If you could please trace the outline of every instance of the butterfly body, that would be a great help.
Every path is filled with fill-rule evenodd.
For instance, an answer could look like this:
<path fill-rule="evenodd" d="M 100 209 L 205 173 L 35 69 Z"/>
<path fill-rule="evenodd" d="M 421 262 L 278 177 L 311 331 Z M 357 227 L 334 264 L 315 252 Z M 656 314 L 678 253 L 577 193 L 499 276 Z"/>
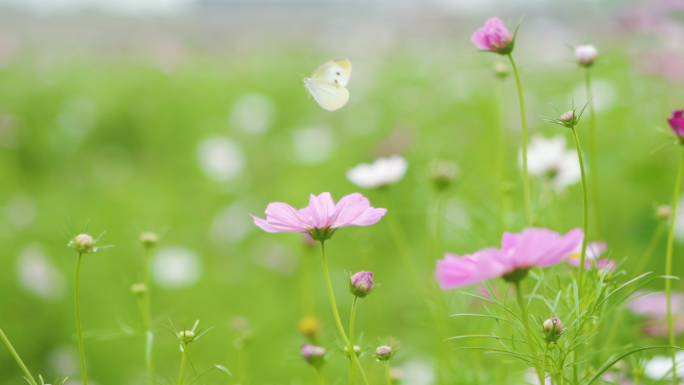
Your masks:
<path fill-rule="evenodd" d="M 339 109 L 345 105 L 349 99 L 349 92 L 346 88 L 351 75 L 351 63 L 346 58 L 328 61 L 315 70 L 312 76 L 303 80 L 305 87 L 321 107 L 329 111 L 334 111 Z"/>

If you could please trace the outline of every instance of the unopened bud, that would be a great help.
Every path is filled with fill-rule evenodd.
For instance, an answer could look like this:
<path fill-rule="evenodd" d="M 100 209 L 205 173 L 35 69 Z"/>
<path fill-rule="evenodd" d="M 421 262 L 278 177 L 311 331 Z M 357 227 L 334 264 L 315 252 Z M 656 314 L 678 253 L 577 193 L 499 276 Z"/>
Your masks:
<path fill-rule="evenodd" d="M 672 211 L 670 206 L 668 205 L 661 205 L 657 208 L 656 213 L 656 215 L 658 219 L 664 220 L 668 220 L 670 218 Z"/>
<path fill-rule="evenodd" d="M 147 287 L 145 283 L 136 283 L 132 285 L 131 290 L 132 293 L 139 296 L 145 294 L 147 291 Z"/>
<path fill-rule="evenodd" d="M 575 47 L 574 51 L 577 61 L 582 65 L 587 67 L 593 64 L 597 58 L 599 53 L 597 49 L 592 45 L 581 45 L 576 47 Z"/>
<path fill-rule="evenodd" d="M 362 271 L 353 275 L 350 279 L 350 292 L 359 298 L 364 298 L 373 290 L 374 284 L 372 279 L 373 273 L 369 271 Z"/>
<path fill-rule="evenodd" d="M 572 122 L 574 117 L 574 111 L 568 111 L 564 113 L 563 113 L 560 118 L 561 121 L 568 123 Z"/>
<path fill-rule="evenodd" d="M 350 357 L 349 353 L 349 349 L 348 346 L 344 346 L 344 347 L 342 350 L 342 352 L 344 356 L 349 358 Z M 359 357 L 361 353 L 361 349 L 359 346 L 355 345 L 354 348 L 354 352 L 355 356 Z"/>
<path fill-rule="evenodd" d="M 95 240 L 90 234 L 82 233 L 73 238 L 69 243 L 69 246 L 73 248 L 77 251 L 82 254 L 87 253 L 92 251 L 95 244 Z"/>
<path fill-rule="evenodd" d="M 547 340 L 554 342 L 559 338 L 564 328 L 562 323 L 560 319 L 556 318 L 550 318 L 543 323 L 543 327 L 546 333 Z"/>
<path fill-rule="evenodd" d="M 307 344 L 303 344 L 301 348 L 301 353 L 302 355 L 308 363 L 317 368 L 321 367 L 325 361 L 325 357 L 326 349 L 322 347 Z"/>
<path fill-rule="evenodd" d="M 139 240 L 145 247 L 151 247 L 155 245 L 158 241 L 158 236 L 156 233 L 152 232 L 145 232 L 140 235 Z"/>
<path fill-rule="evenodd" d="M 460 169 L 456 163 L 449 160 L 435 159 L 428 163 L 428 175 L 434 187 L 439 191 L 444 190 L 452 185 L 457 179 L 460 173 Z"/>
<path fill-rule="evenodd" d="M 300 320 L 299 325 L 299 330 L 302 335 L 308 338 L 315 338 L 321 330 L 321 322 L 317 317 L 313 316 L 306 316 Z"/>
<path fill-rule="evenodd" d="M 195 339 L 195 334 L 193 331 L 187 330 L 189 331 L 181 331 L 179 334 L 180 339 L 185 343 L 189 343 L 194 341 L 193 340 Z"/>
<path fill-rule="evenodd" d="M 508 66 L 504 63 L 500 62 L 498 62 L 494 64 L 493 69 L 496 75 L 500 77 L 501 78 L 505 78 L 510 74 L 510 70 Z"/>
<path fill-rule="evenodd" d="M 389 346 L 381 346 L 376 349 L 376 359 L 379 361 L 387 361 L 392 358 L 393 354 L 393 349 Z"/>

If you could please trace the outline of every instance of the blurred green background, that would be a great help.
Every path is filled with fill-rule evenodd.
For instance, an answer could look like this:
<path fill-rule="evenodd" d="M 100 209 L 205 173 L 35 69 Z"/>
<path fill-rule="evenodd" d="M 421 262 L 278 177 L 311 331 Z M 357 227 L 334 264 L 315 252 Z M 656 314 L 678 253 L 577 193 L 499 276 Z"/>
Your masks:
<path fill-rule="evenodd" d="M 518 157 L 520 143 L 518 102 L 513 79 L 499 80 L 490 68 L 499 57 L 475 52 L 468 36 L 489 16 L 501 16 L 510 27 L 527 11 L 514 53 L 521 68 L 531 133 L 564 136 L 572 150 L 570 132 L 541 121 L 536 115 L 556 116 L 548 101 L 565 110 L 585 102 L 582 73 L 565 44 L 595 43 L 603 54 L 594 70 L 598 131 L 601 233 L 614 259 L 628 258 L 623 267 L 630 276 L 655 231 L 654 205 L 669 203 L 679 154 L 673 146 L 651 153 L 670 139 L 658 132 L 673 109 L 682 108 L 681 56 L 674 49 L 684 36 L 662 31 L 682 31 L 677 8 L 664 12 L 652 4 L 606 2 L 570 12 L 568 5 L 523 3 L 495 14 L 496 7 L 459 12 L 404 3 L 398 10 L 388 5 L 298 4 L 220 6 L 211 3 L 187 16 L 36 15 L 18 11 L 5 13 L 0 31 L 0 270 L 0 324 L 34 374 L 79 378 L 72 289 L 76 255 L 69 247 L 69 219 L 78 233 L 90 218 L 94 236 L 107 229 L 100 243 L 116 247 L 84 258 L 82 282 L 82 309 L 89 374 L 95 384 L 144 384 L 143 342 L 141 336 L 113 337 L 123 326 L 141 328 L 131 284 L 142 280 L 143 247 L 136 242 L 141 231 L 157 231 L 162 237 L 153 254 L 152 308 L 156 333 L 154 352 L 160 378 L 176 378 L 180 359 L 177 341 L 162 325 L 190 326 L 196 319 L 216 329 L 190 347 L 197 369 L 221 363 L 235 375 L 210 374 L 206 384 L 314 384 L 314 371 L 300 359 L 298 321 L 305 315 L 302 267 L 310 267 L 315 314 L 324 323 L 320 344 L 335 352 L 335 333 L 318 253 L 297 234 L 267 234 L 252 224 L 249 213 L 261 216 L 268 202 L 279 201 L 304 208 L 309 194 L 330 191 L 335 199 L 358 190 L 400 222 L 423 278 L 431 280 L 436 253 L 430 250 L 440 203 L 446 211 L 442 250 L 461 254 L 500 244 L 500 183 L 496 167 L 499 120 L 505 131 L 506 178 L 515 184 L 505 228 L 517 232 L 524 224 Z M 382 288 L 359 303 L 357 327 L 367 352 L 393 338 L 403 346 L 391 364 L 403 367 L 407 385 L 431 384 L 435 341 L 431 321 L 400 260 L 385 219 L 371 227 L 341 229 L 326 246 L 342 318 L 347 320 L 351 301 L 344 273 L 371 269 Z M 308 76 L 321 62 L 345 56 L 354 64 L 348 105 L 333 114 L 323 110 L 304 91 L 299 73 Z M 562 232 L 581 226 L 582 190 L 578 183 L 561 192 L 542 193 L 545 184 L 533 178 L 533 198 L 538 224 Z M 402 154 L 409 162 L 408 174 L 396 185 L 383 190 L 361 190 L 345 178 L 347 168 L 391 154 Z M 459 383 L 517 383 L 526 369 L 509 361 L 499 372 L 486 369 L 502 360 L 476 352 L 455 351 Z M 454 160 L 462 168 L 458 184 L 437 198 L 428 181 L 426 163 L 436 158 Z M 4 348 L 0 350 L 0 384 L 22 384 L 19 369 Z M 346 359 L 336 352 L 325 370 L 330 384 L 346 383 Z M 493 324 L 450 319 L 452 334 L 487 334 Z M 615 346 L 643 338 L 637 317 L 628 315 Z M 479 304 L 447 291 L 450 312 L 477 312 Z M 372 383 L 383 381 L 383 367 L 367 356 L 362 359 Z M 236 343 L 236 322 L 248 321 L 252 336 L 244 347 Z M 648 269 L 664 273 L 664 245 L 662 241 Z M 679 244 L 675 250 L 675 274 L 683 272 Z M 587 124 L 578 127 L 586 151 L 588 147 Z"/>

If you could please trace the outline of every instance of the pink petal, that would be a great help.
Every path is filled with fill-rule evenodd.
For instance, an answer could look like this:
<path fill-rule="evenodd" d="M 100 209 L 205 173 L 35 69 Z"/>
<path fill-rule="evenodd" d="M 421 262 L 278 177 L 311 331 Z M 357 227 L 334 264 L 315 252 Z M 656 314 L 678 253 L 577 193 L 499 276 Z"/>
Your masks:
<path fill-rule="evenodd" d="M 300 212 L 289 205 L 279 202 L 269 203 L 266 209 L 267 221 L 270 223 L 278 222 L 283 225 L 289 227 L 302 229 L 299 231 L 304 231 L 311 225 L 308 218 L 304 217 Z"/>
<path fill-rule="evenodd" d="M 351 226 L 367 226 L 372 225 L 378 222 L 386 213 L 388 209 L 380 208 L 376 208 L 370 207 L 364 211 L 364 212 L 351 222 L 348 224 Z"/>
<path fill-rule="evenodd" d="M 368 209 L 371 207 L 369 200 L 359 193 L 353 193 L 340 199 L 335 209 L 335 212 L 332 217 L 333 223 L 330 225 L 334 228 L 348 226 Z"/>
<path fill-rule="evenodd" d="M 285 226 L 281 224 L 273 224 L 261 218 L 256 217 L 250 214 L 254 220 L 255 225 L 266 231 L 270 233 L 287 232 L 297 232 L 301 231 L 300 229 L 291 227 Z"/>
<path fill-rule="evenodd" d="M 486 279 L 491 278 L 487 271 L 483 270 L 481 264 L 493 259 L 500 251 L 495 248 L 488 248 L 479 251 L 471 255 L 465 255 L 462 257 L 452 254 L 446 253 L 444 259 L 437 261 L 435 276 L 441 288 L 445 290 L 465 286 L 479 282 Z"/>

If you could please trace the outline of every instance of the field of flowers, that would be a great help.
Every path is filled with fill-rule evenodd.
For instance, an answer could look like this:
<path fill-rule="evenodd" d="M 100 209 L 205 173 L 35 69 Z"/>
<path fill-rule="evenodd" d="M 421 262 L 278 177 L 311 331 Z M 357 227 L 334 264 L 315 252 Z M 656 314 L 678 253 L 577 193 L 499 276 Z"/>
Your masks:
<path fill-rule="evenodd" d="M 663 1 L 615 12 L 601 28 L 582 21 L 553 27 L 544 15 L 475 18 L 457 26 L 425 18 L 394 35 L 364 24 L 338 39 L 339 25 L 299 43 L 277 41 L 277 29 L 239 34 L 228 44 L 209 37 L 212 27 L 194 33 L 174 31 L 136 41 L 137 26 L 117 35 L 105 20 L 101 36 L 88 36 L 89 24 L 51 35 L 49 26 L 33 35 L 0 31 L 0 258 L 0 384 L 232 384 L 250 385 L 655 384 L 684 382 L 684 285 L 678 278 L 684 271 L 684 203 L 677 208 L 684 165 L 684 129 L 681 57 L 667 50 L 684 43 L 680 3 Z M 80 44 L 64 44 L 64 35 Z"/>

